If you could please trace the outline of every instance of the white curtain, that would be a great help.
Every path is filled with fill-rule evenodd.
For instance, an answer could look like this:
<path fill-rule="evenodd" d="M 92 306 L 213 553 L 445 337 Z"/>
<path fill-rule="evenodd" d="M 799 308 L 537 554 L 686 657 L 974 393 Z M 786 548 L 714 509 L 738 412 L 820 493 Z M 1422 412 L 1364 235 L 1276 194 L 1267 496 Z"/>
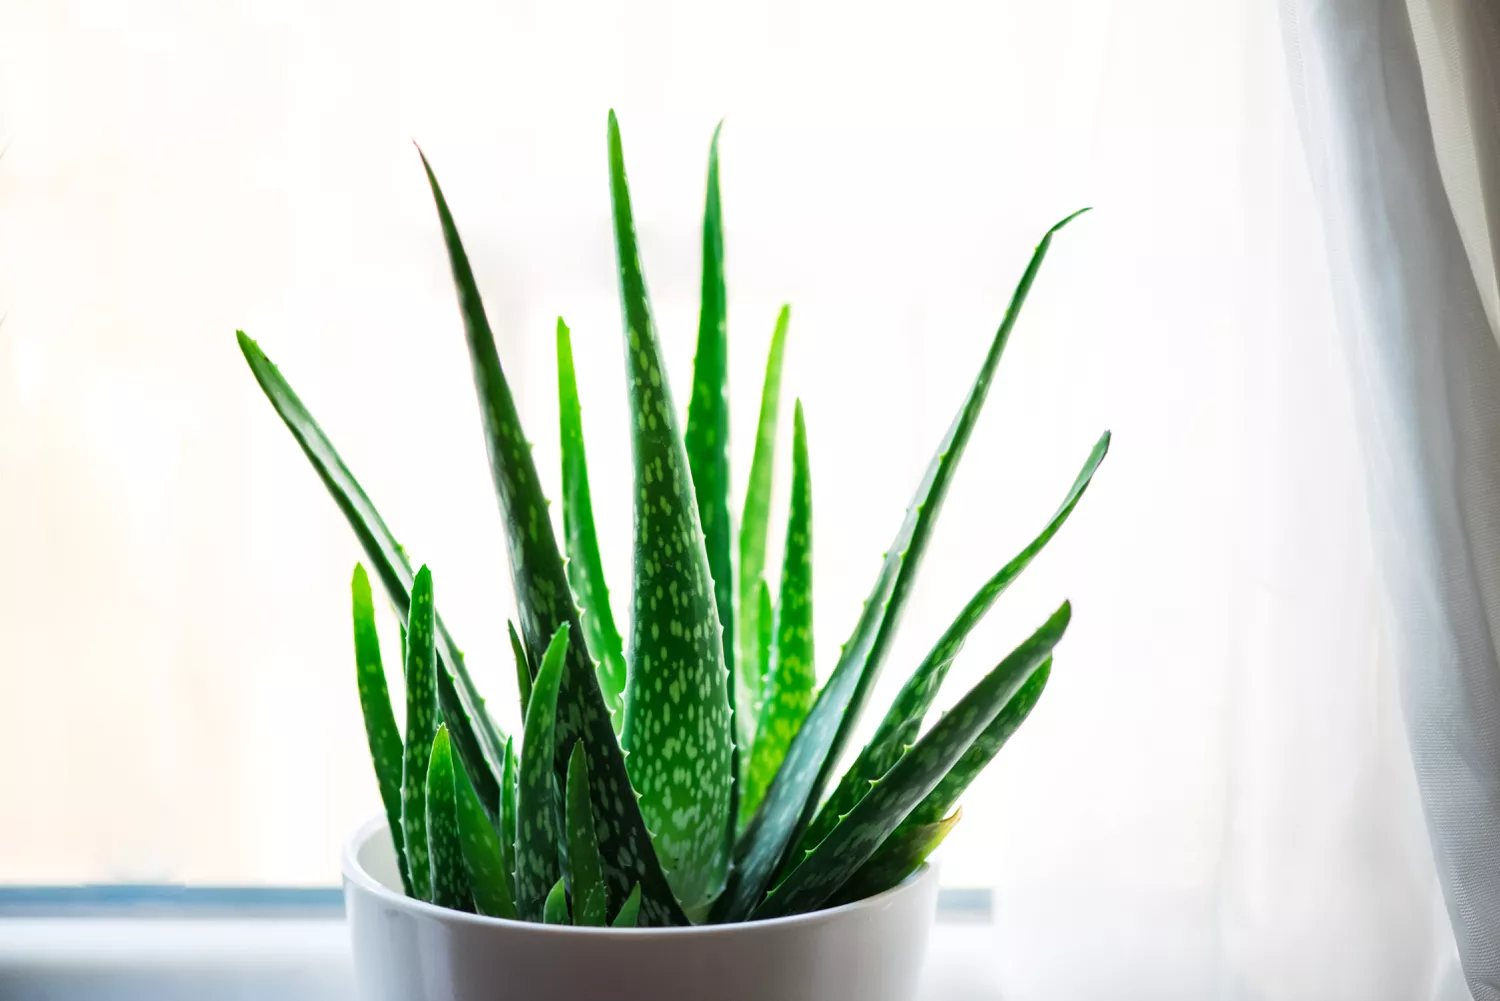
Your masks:
<path fill-rule="evenodd" d="M 1482 0 L 1414 3 L 1410 12 L 1404 0 L 1285 0 L 1282 9 L 1289 65 L 1320 210 L 1361 425 L 1387 628 L 1431 849 L 1469 989 L 1477 1001 L 1500 999 L 1500 659 L 1500 352 L 1494 336 L 1496 222 L 1500 210 L 1500 9 Z"/>

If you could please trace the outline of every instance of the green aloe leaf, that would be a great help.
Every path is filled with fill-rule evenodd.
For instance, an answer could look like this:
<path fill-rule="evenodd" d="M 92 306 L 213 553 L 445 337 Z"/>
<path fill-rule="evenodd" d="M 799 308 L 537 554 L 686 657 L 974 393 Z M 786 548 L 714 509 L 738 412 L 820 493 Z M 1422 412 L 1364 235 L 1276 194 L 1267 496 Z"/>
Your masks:
<path fill-rule="evenodd" d="M 1013 696 L 990 724 L 970 746 L 959 760 L 903 822 L 896 834 L 935 822 L 953 808 L 969 785 L 984 769 L 1027 718 L 1040 698 L 1050 676 L 1052 663 L 1050 657 Z"/>
<path fill-rule="evenodd" d="M 689 917 L 704 913 L 723 885 L 728 864 L 733 743 L 719 620 L 691 475 L 653 319 L 638 252 L 618 123 L 611 111 L 608 132 L 611 190 L 625 337 L 635 479 L 634 574 L 630 671 L 621 741 L 640 807 L 671 888 Z"/>
<path fill-rule="evenodd" d="M 1107 431 L 1098 441 L 1060 506 L 1040 534 L 978 590 L 899 692 L 874 735 L 843 776 L 800 841 L 803 851 L 815 847 L 832 829 L 839 817 L 849 812 L 875 780 L 885 773 L 916 739 L 925 716 L 958 653 L 970 633 L 1011 583 L 1020 575 L 1059 530 L 1078 503 L 1107 452 L 1111 438 Z M 937 821 L 947 810 L 930 819 Z"/>
<path fill-rule="evenodd" d="M 747 817 L 757 808 L 813 702 L 816 681 L 814 659 L 812 585 L 812 494 L 805 425 L 800 399 L 794 410 L 793 478 L 780 589 L 780 605 L 775 624 L 776 650 L 768 683 L 765 687 L 753 748 L 745 778 L 743 806 Z"/>
<path fill-rule="evenodd" d="M 1020 281 L 968 395 L 933 458 L 891 546 L 852 635 L 796 737 L 761 806 L 738 843 L 729 884 L 714 908 L 715 920 L 741 920 L 758 905 L 790 850 L 794 852 L 804 830 L 811 822 L 831 772 L 840 757 L 867 700 L 910 593 L 934 523 L 986 397 L 998 363 L 1033 282 L 1056 232 L 1077 216 L 1076 212 L 1050 229 L 1038 245 Z"/>
<path fill-rule="evenodd" d="M 408 896 L 414 895 L 407 864 L 401 820 L 403 753 L 402 739 L 392 710 L 377 634 L 371 590 L 367 574 L 362 565 L 356 564 L 351 586 L 354 637 L 358 690 L 369 748 L 398 863 L 403 889 Z"/>
<path fill-rule="evenodd" d="M 1000 712 L 938 784 L 881 845 L 870 859 L 839 889 L 830 902 L 830 906 L 866 898 L 890 888 L 905 880 L 939 845 L 961 816 L 961 809 L 940 820 L 954 806 L 971 781 L 983 770 L 1024 721 L 1040 697 L 1049 677 L 1052 661 L 1050 657 L 1011 698 Z"/>
<path fill-rule="evenodd" d="M 765 568 L 766 540 L 772 491 L 782 371 L 790 307 L 782 305 L 772 336 L 765 370 L 755 442 L 745 500 L 742 510 L 739 543 L 740 556 L 739 577 L 741 604 L 738 625 L 741 664 L 757 664 L 757 669 L 741 671 L 737 678 L 738 739 L 746 747 L 752 745 L 757 718 L 756 709 L 761 700 L 761 684 L 765 663 L 757 658 L 761 633 L 759 604 L 754 597 Z"/>
<path fill-rule="evenodd" d="M 456 805 L 454 772 L 450 742 L 446 726 L 440 726 L 432 743 L 426 783 L 425 802 L 430 868 L 431 901 L 436 905 L 462 911 L 474 911 L 463 851 Z M 488 822 L 479 806 L 481 821 L 488 827 Z"/>
<path fill-rule="evenodd" d="M 517 919 L 511 884 L 510 854 L 504 841 L 486 815 L 466 771 L 461 765 L 452 770 L 457 823 L 461 846 L 462 859 L 475 907 L 479 914 L 510 919 Z M 512 827 L 515 815 L 502 807 L 501 830 Z M 514 802 L 512 797 L 510 807 L 513 812 Z"/>
<path fill-rule="evenodd" d="M 1052 650 L 1065 632 L 1072 613 L 1066 601 L 1049 620 L 977 684 L 880 778 L 847 816 L 841 818 L 827 838 L 805 856 L 751 914 L 753 920 L 815 910 L 870 859 L 880 845 L 937 785 L 995 718 L 1011 698 L 1050 656 Z"/>
<path fill-rule="evenodd" d="M 604 927 L 608 926 L 606 892 L 602 883 L 586 894 L 579 902 L 575 897 L 574 908 L 574 924 L 580 926 Z"/>
<path fill-rule="evenodd" d="M 568 904 L 564 881 L 560 877 L 546 896 L 543 907 L 542 920 L 544 924 L 564 925 L 569 924 Z"/>
<path fill-rule="evenodd" d="M 237 330 L 238 343 L 259 385 L 306 455 L 353 530 L 399 617 L 408 616 L 413 575 L 406 555 L 359 484 L 301 400 L 254 340 Z M 485 808 L 492 816 L 498 811 L 499 787 L 494 771 L 503 753 L 504 737 L 484 710 L 484 703 L 467 672 L 462 655 L 439 616 L 435 616 L 439 648 L 445 669 L 437 673 L 438 698 L 453 741 L 472 777 Z"/>
<path fill-rule="evenodd" d="M 722 122 L 714 130 L 710 148 L 703 223 L 702 270 L 699 326 L 684 442 L 694 487 L 721 630 L 722 655 L 727 673 L 727 700 L 731 714 L 731 727 L 736 726 L 738 680 L 735 661 L 734 592 L 731 557 L 732 522 L 730 508 L 728 364 L 724 262 L 718 145 Z M 735 835 L 746 749 L 737 745 L 731 755 L 730 822 L 725 829 L 726 853 Z"/>
<path fill-rule="evenodd" d="M 597 540 L 590 493 L 580 405 L 569 330 L 561 317 L 557 318 L 556 339 L 563 494 L 563 521 L 568 559 L 567 570 L 574 594 L 583 608 L 582 624 L 588 649 L 598 663 L 598 682 L 617 731 L 623 721 L 623 694 L 626 681 L 626 664 L 620 635 L 615 624 Z"/>
<path fill-rule="evenodd" d="M 755 721 L 757 726 L 764 699 L 763 692 L 769 681 L 772 665 L 772 657 L 774 630 L 774 612 L 770 589 L 765 579 L 760 578 L 756 592 L 757 614 L 757 659 L 758 691 L 762 694 L 758 696 L 755 706 Z"/>
<path fill-rule="evenodd" d="M 732 526 L 729 505 L 729 419 L 726 302 L 718 146 L 722 123 L 714 131 L 710 149 L 703 226 L 702 271 L 699 326 L 684 442 L 695 489 L 698 508 L 723 636 L 724 661 L 734 683 L 734 584 L 731 565 Z"/>
<path fill-rule="evenodd" d="M 566 825 L 575 924 L 602 926 L 606 924 L 607 896 L 592 815 L 586 754 L 580 741 L 571 753 L 566 791 Z"/>
<path fill-rule="evenodd" d="M 430 753 L 438 727 L 432 581 L 427 566 L 417 572 L 412 586 L 409 618 L 406 671 L 406 729 L 404 745 L 402 791 L 402 823 L 410 877 L 417 898 L 432 900 L 426 824 L 426 784 Z"/>
<path fill-rule="evenodd" d="M 513 623 L 508 620 L 507 625 L 517 673 L 518 693 L 522 720 L 524 720 L 531 693 L 532 671 L 526 651 Z"/>
<path fill-rule="evenodd" d="M 513 737 L 507 739 L 502 768 L 501 813 L 498 828 L 503 860 L 503 871 L 508 882 L 511 900 L 516 900 L 516 885 L 515 881 L 518 807 L 517 798 L 519 755 L 516 751 Z"/>
<path fill-rule="evenodd" d="M 657 926 L 687 923 L 661 868 L 635 796 L 629 794 L 630 780 L 587 647 L 532 455 L 503 371 L 471 267 L 441 189 L 424 156 L 423 161 L 440 220 L 464 324 L 493 480 L 507 529 L 512 584 L 520 612 L 521 631 L 528 651 L 541 650 L 560 625 L 569 625 L 571 638 L 560 688 L 554 769 L 559 786 L 566 781 L 567 756 L 576 740 L 583 739 L 590 758 L 594 815 L 606 877 L 614 892 L 623 896 L 636 881 L 643 885 L 643 923 Z"/>
<path fill-rule="evenodd" d="M 516 888 L 515 905 L 522 920 L 540 920 L 549 888 L 560 878 L 553 763 L 559 690 L 569 642 L 569 627 L 565 624 L 558 629 L 547 647 L 537 674 L 525 723 L 519 778 L 516 856 Z"/>
<path fill-rule="evenodd" d="M 631 888 L 631 890 L 620 910 L 612 923 L 613 928 L 631 928 L 636 927 L 641 904 L 641 893 L 639 883 Z"/>
<path fill-rule="evenodd" d="M 942 842 L 961 818 L 962 811 L 958 810 L 946 818 L 932 823 L 915 825 L 908 829 L 905 823 L 886 839 L 866 863 L 831 897 L 827 906 L 837 906 L 868 898 L 897 886 L 913 873 Z"/>

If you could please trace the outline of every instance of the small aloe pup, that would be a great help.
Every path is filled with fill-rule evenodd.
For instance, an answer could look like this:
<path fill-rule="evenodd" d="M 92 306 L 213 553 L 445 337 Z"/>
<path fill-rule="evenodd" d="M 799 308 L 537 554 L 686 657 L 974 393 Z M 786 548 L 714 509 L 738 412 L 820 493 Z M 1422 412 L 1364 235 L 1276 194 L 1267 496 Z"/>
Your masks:
<path fill-rule="evenodd" d="M 868 742 L 836 783 L 833 777 L 886 658 L 928 541 L 1016 320 L 1062 220 L 1038 244 L 967 394 L 920 482 L 840 658 L 817 688 L 813 636 L 813 482 L 808 423 L 800 400 L 793 409 L 790 501 L 780 570 L 768 572 L 766 550 L 789 311 L 783 306 L 771 336 L 746 497 L 731 508 L 726 313 L 717 130 L 710 148 L 703 232 L 702 297 L 694 372 L 683 422 L 667 376 L 638 249 L 619 127 L 609 114 L 608 153 L 633 457 L 634 554 L 626 626 L 616 621 L 596 536 L 571 331 L 560 318 L 556 328 L 561 450 L 561 544 L 458 230 L 432 169 L 422 157 L 456 286 L 517 604 L 510 632 L 524 726 L 519 743 L 496 726 L 439 614 L 428 568 L 417 569 L 300 399 L 256 343 L 240 332 L 238 341 L 253 374 L 347 518 L 403 626 L 405 734 L 396 726 L 376 631 L 370 574 L 357 565 L 352 586 L 356 679 L 376 775 L 406 894 L 440 905 L 502 918 L 581 925 L 656 926 L 755 920 L 810 911 L 876 894 L 905 880 L 954 827 L 960 796 L 1026 718 L 1042 692 L 1072 611 L 1066 602 L 924 731 L 937 692 L 971 630 L 1067 520 L 1108 449 L 1109 434 L 1100 437 L 1054 515 L 1031 542 L 984 583 L 911 673 Z"/>

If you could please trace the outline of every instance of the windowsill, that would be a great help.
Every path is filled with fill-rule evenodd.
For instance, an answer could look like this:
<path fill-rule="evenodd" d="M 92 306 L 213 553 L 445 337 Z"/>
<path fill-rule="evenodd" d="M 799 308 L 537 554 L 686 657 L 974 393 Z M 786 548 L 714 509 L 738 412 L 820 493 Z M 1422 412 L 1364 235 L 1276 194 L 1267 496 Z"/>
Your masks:
<path fill-rule="evenodd" d="M 0 891 L 0 996 L 10 1001 L 194 1001 L 205 998 L 290 1001 L 353 1001 L 355 994 L 347 934 L 332 891 L 228 891 L 157 888 L 79 888 L 71 890 Z M 943 891 L 929 953 L 929 980 L 920 998 L 956 1001 L 994 997 L 963 972 L 982 962 L 995 928 L 989 923 L 988 892 Z"/>
<path fill-rule="evenodd" d="M 15 1001 L 180 1001 L 213 998 L 290 1001 L 341 1001 L 354 998 L 348 942 L 342 918 L 153 918 L 131 917 L 79 918 L 0 918 L 0 996 Z"/>
<path fill-rule="evenodd" d="M 0 999 L 7 1001 L 262 1001 L 354 1001 L 353 978 L 340 892 L 336 888 L 243 890 L 105 887 L 24 889 L 0 887 Z M 1194 1001 L 1223 995 L 1234 980 L 1221 903 L 1211 890 L 1142 891 L 1093 885 L 1009 887 L 992 900 L 989 891 L 943 889 L 919 1001 L 1050 1001 L 1060 998 L 1108 997 L 1115 1001 Z"/>

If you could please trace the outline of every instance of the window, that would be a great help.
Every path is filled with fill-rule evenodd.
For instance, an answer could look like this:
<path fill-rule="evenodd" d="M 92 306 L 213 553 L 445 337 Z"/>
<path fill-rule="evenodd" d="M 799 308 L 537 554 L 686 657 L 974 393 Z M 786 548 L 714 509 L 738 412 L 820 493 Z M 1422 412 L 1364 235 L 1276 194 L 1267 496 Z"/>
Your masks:
<path fill-rule="evenodd" d="M 977 585 L 1041 528 L 1102 429 L 1115 431 L 1114 451 L 1073 520 L 971 639 L 945 689 L 953 699 L 1067 596 L 1076 618 L 1039 711 L 965 801 L 965 820 L 945 850 L 948 884 L 997 889 L 1008 921 L 1059 921 L 1082 899 L 1112 915 L 1169 914 L 1186 929 L 1210 913 L 1259 928 L 1262 876 L 1289 887 L 1306 855 L 1265 849 L 1345 780 L 1320 735 L 1331 725 L 1360 747 L 1381 745 L 1395 710 L 1375 695 L 1360 711 L 1282 701 L 1304 676 L 1375 656 L 1361 481 L 1317 225 L 1285 79 L 1274 11 L 1256 3 L 926 4 L 618 5 L 444 2 L 376 5 L 11 3 L 0 22 L 0 564 L 0 761 L 0 883 L 329 884 L 343 836 L 378 808 L 354 691 L 347 588 L 357 544 L 246 371 L 231 334 L 241 327 L 260 340 L 323 424 L 409 551 L 433 567 L 439 604 L 506 730 L 517 728 L 505 623 L 512 601 L 455 302 L 412 136 L 432 159 L 465 237 L 550 495 L 558 494 L 553 318 L 572 325 L 599 528 L 618 613 L 629 594 L 628 458 L 604 150 L 605 109 L 619 109 L 653 298 L 678 404 L 684 404 L 696 322 L 700 217 L 708 138 L 721 115 L 736 482 L 743 485 L 765 348 L 780 303 L 793 304 L 784 392 L 807 406 L 814 491 L 817 654 L 826 677 L 922 469 L 951 416 L 1033 245 L 1051 223 L 1084 204 L 1098 209 L 1059 237 L 1023 316 L 947 506 L 875 702 L 877 711 Z M 782 434 L 775 511 L 785 511 L 789 442 Z"/>

